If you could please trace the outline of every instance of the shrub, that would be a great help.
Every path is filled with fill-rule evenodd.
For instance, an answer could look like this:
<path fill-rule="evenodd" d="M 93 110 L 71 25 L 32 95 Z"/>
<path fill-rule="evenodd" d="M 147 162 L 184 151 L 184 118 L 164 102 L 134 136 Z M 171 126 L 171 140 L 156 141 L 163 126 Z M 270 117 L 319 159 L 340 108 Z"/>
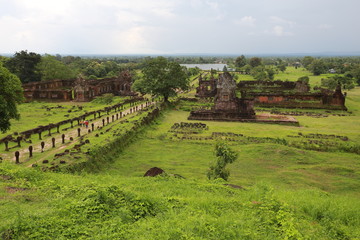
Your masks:
<path fill-rule="evenodd" d="M 215 154 L 217 158 L 217 160 L 210 168 L 207 174 L 208 179 L 214 179 L 221 178 L 225 180 L 227 180 L 230 174 L 229 170 L 225 169 L 228 163 L 232 163 L 237 159 L 238 155 L 236 152 L 231 149 L 230 148 L 227 144 L 223 142 L 220 142 L 216 144 L 215 149 Z"/>

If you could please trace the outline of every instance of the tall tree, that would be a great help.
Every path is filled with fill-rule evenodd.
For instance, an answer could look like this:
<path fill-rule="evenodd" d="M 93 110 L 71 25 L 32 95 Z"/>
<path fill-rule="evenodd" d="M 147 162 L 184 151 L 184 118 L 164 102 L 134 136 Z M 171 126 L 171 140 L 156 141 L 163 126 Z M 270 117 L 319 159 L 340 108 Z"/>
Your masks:
<path fill-rule="evenodd" d="M 245 56 L 244 55 L 240 55 L 242 56 L 237 57 L 235 61 L 235 67 L 240 68 L 244 67 L 247 63 L 246 60 Z"/>
<path fill-rule="evenodd" d="M 315 59 L 313 57 L 309 56 L 305 56 L 302 60 L 301 63 L 302 61 L 303 66 L 307 69 L 308 69 L 308 67 Z"/>
<path fill-rule="evenodd" d="M 50 55 L 46 55 L 42 57 L 40 62 L 37 67 L 38 67 L 38 70 L 41 75 L 41 79 L 43 80 L 62 79 L 66 79 L 75 78 L 77 74 L 71 68 L 67 66 L 62 62 L 58 60 L 55 56 Z"/>
<path fill-rule="evenodd" d="M 326 72 L 326 66 L 323 60 L 319 59 L 315 59 L 308 67 L 308 70 L 312 72 L 315 76 L 322 74 Z"/>
<path fill-rule="evenodd" d="M 176 96 L 178 90 L 187 90 L 189 86 L 189 80 L 185 68 L 180 66 L 177 62 L 169 62 L 166 58 L 162 57 L 156 57 L 158 58 L 149 59 L 145 62 L 145 66 L 142 72 L 144 77 L 137 79 L 134 83 L 133 88 L 138 91 L 158 96 L 163 96 L 165 102 L 168 102 L 169 97 Z"/>
<path fill-rule="evenodd" d="M 41 60 L 41 55 L 33 52 L 27 52 L 27 50 L 23 50 L 19 52 L 16 52 L 14 56 L 8 61 L 7 61 L 5 66 L 13 73 L 19 77 L 22 83 L 26 83 L 30 82 L 39 81 L 41 80 L 41 76 L 37 71 L 37 65 Z"/>
<path fill-rule="evenodd" d="M 257 57 L 254 57 L 250 59 L 249 63 L 252 68 L 259 66 L 262 64 L 262 59 Z"/>
<path fill-rule="evenodd" d="M 19 119 L 19 115 L 17 109 L 17 104 L 24 100 L 22 87 L 21 86 L 21 82 L 19 78 L 15 75 L 11 73 L 0 63 L 0 131 L 4 132 L 10 129 L 10 119 Z"/>

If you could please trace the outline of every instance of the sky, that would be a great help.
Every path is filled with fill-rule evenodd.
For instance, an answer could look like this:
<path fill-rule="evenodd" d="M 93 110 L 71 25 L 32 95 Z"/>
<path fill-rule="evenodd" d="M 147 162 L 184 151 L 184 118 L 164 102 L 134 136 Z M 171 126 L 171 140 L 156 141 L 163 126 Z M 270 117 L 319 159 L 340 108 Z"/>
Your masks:
<path fill-rule="evenodd" d="M 23 50 L 44 54 L 149 54 L 159 55 L 174 54 L 276 54 L 333 52 L 360 53 L 360 0 L 204 0 L 0 0 L 0 53 L 14 53 Z"/>

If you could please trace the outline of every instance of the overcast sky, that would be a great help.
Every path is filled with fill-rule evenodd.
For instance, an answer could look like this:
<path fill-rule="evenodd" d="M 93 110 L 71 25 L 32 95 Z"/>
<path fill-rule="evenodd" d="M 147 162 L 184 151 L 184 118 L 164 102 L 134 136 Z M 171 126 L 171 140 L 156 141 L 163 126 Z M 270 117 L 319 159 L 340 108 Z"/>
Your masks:
<path fill-rule="evenodd" d="M 360 0 L 210 0 L 0 0 L 0 53 L 13 53 L 24 49 L 38 53 L 63 54 L 161 54 L 212 53 L 221 54 L 267 54 L 337 52 L 360 52 Z"/>

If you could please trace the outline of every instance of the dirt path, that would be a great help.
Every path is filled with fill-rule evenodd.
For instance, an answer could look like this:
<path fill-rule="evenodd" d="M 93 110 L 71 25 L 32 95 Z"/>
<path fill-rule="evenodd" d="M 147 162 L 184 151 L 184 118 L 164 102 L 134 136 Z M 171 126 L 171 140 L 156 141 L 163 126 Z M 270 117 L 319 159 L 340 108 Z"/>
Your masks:
<path fill-rule="evenodd" d="M 53 132 L 51 136 L 47 135 L 42 136 L 42 140 L 45 144 L 43 153 L 42 151 L 40 143 L 34 144 L 22 142 L 20 148 L 16 147 L 11 147 L 10 152 L 2 152 L 0 155 L 4 161 L 16 162 L 15 153 L 17 150 L 20 154 L 19 161 L 26 164 L 26 166 L 31 167 L 35 163 L 40 162 L 46 159 L 53 158 L 54 154 L 62 152 L 63 149 L 76 144 L 80 143 L 80 137 L 78 137 L 78 129 L 80 129 L 80 135 L 85 136 L 89 134 L 87 130 L 92 129 L 92 124 L 94 124 L 94 132 L 96 132 L 98 127 L 103 125 L 103 118 L 105 121 L 105 126 L 121 121 L 127 115 L 136 113 L 146 107 L 146 103 L 142 103 L 123 110 L 114 112 L 110 112 L 108 115 L 104 115 L 100 118 L 94 119 L 87 119 L 89 123 L 87 128 L 84 126 L 75 126 L 66 130 L 60 130 L 60 133 L 54 133 Z M 35 162 L 29 156 L 29 148 L 30 144 L 33 148 L 33 156 L 40 154 L 43 156 Z M 52 147 L 52 138 L 55 138 L 55 148 Z M 62 143 L 62 134 L 66 135 L 65 136 L 65 144 Z M 149 106 L 156 104 L 155 102 L 151 102 Z M 120 111 L 123 114 L 120 118 Z M 118 114 L 118 119 L 116 119 L 116 114 Z M 112 121 L 112 116 L 114 116 L 114 121 Z M 107 118 L 109 118 L 109 123 L 107 123 Z M 32 136 L 36 138 L 36 135 Z M 70 139 L 74 139 L 71 141 Z"/>

